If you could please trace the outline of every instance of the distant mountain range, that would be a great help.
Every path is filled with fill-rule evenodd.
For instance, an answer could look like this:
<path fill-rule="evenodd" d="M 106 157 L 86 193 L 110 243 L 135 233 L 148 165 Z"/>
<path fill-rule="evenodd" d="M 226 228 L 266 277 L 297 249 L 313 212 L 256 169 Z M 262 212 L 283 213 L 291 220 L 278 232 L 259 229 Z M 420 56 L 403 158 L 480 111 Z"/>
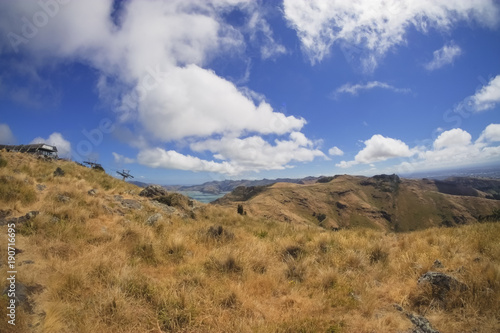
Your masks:
<path fill-rule="evenodd" d="M 183 192 L 196 191 L 206 194 L 212 194 L 216 195 L 230 192 L 240 186 L 250 187 L 261 186 L 265 186 L 277 183 L 310 184 L 318 182 L 324 182 L 325 180 L 332 179 L 332 177 L 321 176 L 317 177 L 310 176 L 303 178 L 284 178 L 272 179 L 250 180 L 234 180 L 212 181 L 197 185 L 162 185 L 167 191 L 179 191 Z M 496 179 L 500 179 L 500 166 L 496 165 L 487 166 L 472 168 L 465 168 L 454 170 L 445 170 L 430 172 L 426 172 L 403 175 L 404 178 L 417 179 L 428 178 L 441 180 L 452 177 L 464 177 Z M 144 188 L 152 184 L 138 181 L 128 181 L 132 184 Z"/>
<path fill-rule="evenodd" d="M 242 209 L 249 215 L 261 217 L 273 221 L 281 221 L 294 224 L 314 225 L 329 229 L 351 228 L 359 226 L 396 231 L 411 231 L 436 226 L 448 227 L 498 219 L 500 214 L 500 180 L 493 179 L 462 177 L 455 177 L 444 180 L 418 179 L 403 179 L 395 175 L 381 175 L 370 177 L 341 175 L 321 178 L 315 183 L 304 184 L 278 183 L 271 185 L 243 187 L 238 187 L 230 193 L 212 203 L 214 204 Z"/>
<path fill-rule="evenodd" d="M 235 180 L 213 181 L 204 183 L 200 185 L 183 186 L 179 185 L 163 185 L 164 188 L 169 191 L 198 191 L 203 193 L 218 194 L 232 191 L 236 188 L 240 186 L 250 187 L 255 186 L 265 186 L 279 182 L 280 183 L 309 184 L 314 183 L 322 177 L 308 177 L 297 179 L 285 178 L 273 179 L 251 180 Z M 139 186 L 142 186 L 136 183 L 138 182 L 131 182 Z"/>

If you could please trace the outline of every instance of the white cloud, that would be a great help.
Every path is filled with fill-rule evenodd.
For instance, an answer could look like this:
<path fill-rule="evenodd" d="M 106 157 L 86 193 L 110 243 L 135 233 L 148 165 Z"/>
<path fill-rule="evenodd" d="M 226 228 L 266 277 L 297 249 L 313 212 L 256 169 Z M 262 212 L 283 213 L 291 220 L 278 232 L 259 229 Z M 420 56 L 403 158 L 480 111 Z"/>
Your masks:
<path fill-rule="evenodd" d="M 191 144 L 191 149 L 198 152 L 207 151 L 213 152 L 215 158 L 225 161 L 229 161 L 236 171 L 241 172 L 245 171 L 276 170 L 287 168 L 290 162 L 309 162 L 318 157 L 328 158 L 320 150 L 316 148 L 314 143 L 299 132 L 292 132 L 289 136 L 289 140 L 275 140 L 274 146 L 258 136 L 253 136 L 242 139 L 225 137 L 219 140 L 212 139 Z"/>
<path fill-rule="evenodd" d="M 489 124 L 481 134 L 476 143 L 491 142 L 500 142 L 500 124 Z"/>
<path fill-rule="evenodd" d="M 0 122 L 0 143 L 3 144 L 14 144 L 16 140 L 10 128 L 7 124 L 1 124 Z"/>
<path fill-rule="evenodd" d="M 135 159 L 129 158 L 114 152 L 112 152 L 112 154 L 114 158 L 115 163 L 122 164 L 128 164 L 135 163 Z"/>
<path fill-rule="evenodd" d="M 216 162 L 203 160 L 189 155 L 184 155 L 173 150 L 167 151 L 161 148 L 154 148 L 152 149 L 147 149 L 143 150 L 138 154 L 137 159 L 139 163 L 150 167 L 159 168 L 185 170 L 196 171 L 196 172 L 203 171 L 228 174 L 234 174 L 235 172 L 234 168 L 227 162 L 218 163 Z"/>
<path fill-rule="evenodd" d="M 456 111 L 460 112 L 466 110 L 474 112 L 478 112 L 493 109 L 500 103 L 500 75 L 497 75 L 496 77 L 490 80 L 488 84 L 484 86 L 472 96 L 468 97 L 457 106 Z"/>
<path fill-rule="evenodd" d="M 405 88 L 398 88 L 383 82 L 376 81 L 372 81 L 365 84 L 355 84 L 353 85 L 349 83 L 343 85 L 334 92 L 333 95 L 335 97 L 343 93 L 347 93 L 353 95 L 357 95 L 361 91 L 369 90 L 371 89 L 378 88 L 390 90 L 397 93 L 408 93 L 412 90 Z"/>
<path fill-rule="evenodd" d="M 372 70 L 376 67 L 379 60 L 392 48 L 399 45 L 404 45 L 407 41 L 405 37 L 406 32 L 413 27 L 425 33 L 432 28 L 443 31 L 450 30 L 457 21 L 474 21 L 486 26 L 493 26 L 498 23 L 499 9 L 495 1 L 491 0 L 474 0 L 470 1 L 454 0 L 394 0 L 380 1 L 366 0 L 350 1 L 334 0 L 330 1 L 318 0 L 284 0 L 284 16 L 291 26 L 296 30 L 303 49 L 312 64 L 319 62 L 329 54 L 332 47 L 335 43 L 339 44 L 346 43 L 353 46 L 355 55 L 363 57 L 362 61 L 365 70 Z"/>
<path fill-rule="evenodd" d="M 216 163 L 161 148 L 148 149 L 154 145 L 209 141 L 214 138 L 247 142 L 243 137 L 253 135 L 266 143 L 254 148 L 264 150 L 257 153 L 265 157 L 253 170 L 270 169 L 289 166 L 288 162 L 306 160 L 311 156 L 320 156 L 319 151 L 309 147 L 303 147 L 293 139 L 289 141 L 300 146 L 294 150 L 284 143 L 272 146 L 261 136 L 271 134 L 279 137 L 289 135 L 298 138 L 299 132 L 306 123 L 305 119 L 275 111 L 259 94 L 245 87 L 239 87 L 206 67 L 213 58 L 221 55 L 241 57 L 248 63 L 244 53 L 248 47 L 258 47 L 262 59 L 274 58 L 286 52 L 285 47 L 275 40 L 264 11 L 258 3 L 245 0 L 170 1 L 154 0 L 149 1 L 135 0 L 119 2 L 119 10 L 113 21 L 112 14 L 117 3 L 112 0 L 72 1 L 59 9 L 58 13 L 50 18 L 50 23 L 38 29 L 35 36 L 18 45 L 19 51 L 37 58 L 41 64 L 45 58 L 52 64 L 58 60 L 62 63 L 81 62 L 96 69 L 100 76 L 96 86 L 101 99 L 115 107 L 118 113 L 118 128 L 133 128 L 134 135 L 140 139 L 134 146 L 139 149 L 138 162 L 149 166 L 229 173 L 234 173 L 236 165 L 246 170 L 248 162 L 238 160 L 238 156 L 225 151 L 230 162 Z M 12 2 L 0 2 L 0 31 L 4 33 L 13 32 L 22 35 L 22 26 L 17 18 L 30 17 L 41 8 L 37 2 Z M 222 14 L 237 10 L 246 18 L 241 26 L 228 24 Z M 296 153 L 297 157 L 281 158 L 276 161 L 266 157 L 268 147 L 273 147 L 273 153 L 278 156 Z M 10 49 L 9 40 L 1 39 L 0 52 Z M 219 150 L 207 150 L 216 155 L 223 154 L 221 145 Z M 153 152 L 158 152 L 156 159 Z"/>
<path fill-rule="evenodd" d="M 260 46 L 261 57 L 264 59 L 274 58 L 283 54 L 287 52 L 285 47 L 281 44 L 277 43 L 274 39 L 272 30 L 260 11 L 256 10 L 252 10 L 246 28 L 250 34 L 250 41 Z M 249 2 L 248 4 L 253 7 L 256 6 L 256 2 Z"/>
<path fill-rule="evenodd" d="M 408 157 L 414 154 L 404 142 L 400 140 L 391 138 L 385 137 L 381 135 L 374 135 L 369 139 L 364 142 L 365 146 L 355 157 L 355 161 L 359 163 L 369 163 L 387 160 L 388 159 L 398 157 Z"/>
<path fill-rule="evenodd" d="M 433 144 L 433 145 L 436 150 L 457 146 L 465 146 L 471 144 L 471 135 L 467 132 L 459 128 L 457 128 L 441 133 L 436 139 Z"/>
<path fill-rule="evenodd" d="M 45 143 L 51 145 L 56 146 L 58 151 L 58 156 L 62 158 L 70 158 L 71 156 L 71 143 L 65 139 L 64 138 L 61 133 L 55 132 L 54 132 L 46 139 L 39 137 L 33 139 L 31 143 Z"/>
<path fill-rule="evenodd" d="M 476 143 L 472 143 L 472 136 L 467 132 L 461 129 L 454 129 L 444 132 L 434 141 L 433 145 L 434 149 L 424 150 L 420 151 L 416 160 L 410 164 L 413 169 L 433 169 L 454 167 L 484 163 L 496 161 L 500 158 L 500 146 L 494 146 L 476 141 Z M 493 134 L 494 130 L 499 124 L 491 124 L 485 130 L 481 136 L 486 132 Z"/>
<path fill-rule="evenodd" d="M 448 44 L 444 46 L 440 49 L 433 52 L 433 59 L 428 63 L 424 66 L 427 70 L 432 71 L 440 68 L 448 64 L 452 64 L 455 59 L 462 54 L 461 48 L 453 43 Z"/>
<path fill-rule="evenodd" d="M 344 155 L 344 152 L 340 149 L 338 147 L 334 146 L 335 147 L 330 148 L 328 152 L 330 154 L 328 155 L 335 156 L 340 156 Z"/>
<path fill-rule="evenodd" d="M 471 135 L 467 132 L 458 128 L 442 132 L 433 143 L 431 147 L 418 147 L 410 148 L 402 141 L 384 137 L 380 135 L 375 135 L 370 139 L 365 142 L 365 147 L 356 156 L 354 160 L 350 161 L 343 161 L 335 165 L 338 167 L 347 168 L 360 164 L 369 164 L 397 157 L 403 159 L 408 159 L 399 164 L 396 168 L 398 172 L 410 172 L 420 170 L 429 170 L 479 164 L 498 161 L 500 157 L 500 146 L 494 144 L 500 141 L 500 124 L 491 124 L 486 127 L 477 140 L 473 143 Z"/>
<path fill-rule="evenodd" d="M 303 118 L 298 118 L 273 111 L 270 105 L 264 101 L 260 101 L 257 105 L 236 88 L 232 83 L 218 76 L 214 73 L 194 65 L 190 65 L 182 68 L 177 67 L 165 74 L 168 78 L 146 96 L 139 106 L 139 119 L 149 133 L 164 141 L 177 140 L 187 137 L 204 137 L 216 134 L 223 134 L 240 135 L 246 132 L 255 132 L 263 134 L 269 134 L 273 133 L 281 135 L 301 129 L 306 122 Z"/>
<path fill-rule="evenodd" d="M 198 141 L 190 144 L 191 150 L 201 153 L 211 152 L 217 161 L 204 160 L 194 156 L 182 154 L 172 150 L 167 151 L 161 148 L 145 149 L 138 154 L 137 161 L 141 164 L 152 167 L 159 168 L 214 172 L 232 176 L 246 172 L 257 172 L 263 170 L 279 170 L 292 167 L 291 162 L 309 162 L 318 156 L 328 159 L 320 150 L 315 147 L 315 143 L 308 139 L 301 132 L 291 132 L 288 140 L 275 140 L 273 145 L 259 136 L 253 136 L 242 139 L 237 137 L 223 137 L 219 139 L 210 139 Z"/>
<path fill-rule="evenodd" d="M 389 138 L 378 134 L 373 136 L 368 140 L 364 141 L 365 146 L 355 157 L 354 161 L 348 161 L 350 162 L 343 161 L 337 164 L 338 167 L 346 168 L 358 164 L 369 164 L 374 162 L 385 161 L 385 160 L 397 157 L 409 157 L 415 154 L 417 152 L 411 150 L 405 143 L 400 140 Z"/>

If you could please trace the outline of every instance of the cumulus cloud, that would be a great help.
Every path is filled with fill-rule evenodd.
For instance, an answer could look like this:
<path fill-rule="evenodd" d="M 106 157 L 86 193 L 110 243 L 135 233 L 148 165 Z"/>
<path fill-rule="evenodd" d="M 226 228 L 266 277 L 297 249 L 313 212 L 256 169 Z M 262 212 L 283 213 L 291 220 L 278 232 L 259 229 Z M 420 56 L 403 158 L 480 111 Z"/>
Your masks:
<path fill-rule="evenodd" d="M 458 105 L 456 109 L 457 112 L 460 112 L 464 110 L 475 112 L 485 111 L 487 110 L 494 109 L 500 102 L 500 75 L 498 75 L 489 81 L 487 85 L 484 86 L 473 95 L 467 98 Z"/>
<path fill-rule="evenodd" d="M 440 68 L 446 65 L 453 63 L 456 58 L 462 54 L 461 48 L 453 43 L 448 44 L 444 46 L 440 49 L 433 52 L 433 59 L 428 63 L 424 66 L 427 70 L 432 71 Z"/>
<path fill-rule="evenodd" d="M 214 157 L 220 160 L 227 161 L 232 165 L 237 172 L 267 170 L 278 170 L 290 167 L 289 163 L 293 161 L 298 162 L 309 162 L 318 157 L 328 158 L 319 149 L 315 148 L 315 143 L 305 137 L 305 135 L 299 132 L 291 132 L 288 140 L 275 140 L 274 146 L 258 136 L 253 136 L 242 139 L 225 137 L 219 140 L 212 139 L 191 144 L 191 149 L 198 152 L 209 151 L 215 154 Z"/>
<path fill-rule="evenodd" d="M 386 137 L 378 134 L 373 136 L 368 140 L 364 141 L 365 147 L 356 155 L 354 160 L 349 162 L 343 161 L 337 164 L 338 167 L 346 168 L 358 164 L 369 164 L 374 162 L 378 162 L 397 157 L 409 157 L 415 154 L 416 152 L 411 150 L 405 143 L 400 140 Z"/>
<path fill-rule="evenodd" d="M 335 146 L 333 147 L 328 150 L 328 154 L 332 156 L 340 156 L 344 155 L 344 152 L 339 148 Z"/>
<path fill-rule="evenodd" d="M 306 122 L 303 118 L 298 118 L 273 111 L 272 107 L 264 101 L 257 101 L 257 105 L 230 82 L 218 76 L 212 72 L 201 68 L 196 65 L 190 65 L 182 68 L 177 67 L 165 74 L 169 78 L 147 95 L 139 107 L 139 119 L 151 134 L 160 139 L 167 141 L 180 139 L 193 136 L 200 137 L 209 136 L 213 134 L 224 134 L 239 135 L 245 132 L 255 132 L 263 134 L 285 134 L 295 130 L 300 130 Z"/>
<path fill-rule="evenodd" d="M 203 171 L 227 174 L 236 174 L 235 169 L 227 162 L 220 163 L 212 161 L 208 161 L 189 155 L 185 155 L 173 150 L 167 150 L 160 148 L 144 149 L 138 154 L 137 159 L 139 163 L 150 167 L 159 168 L 185 170 L 196 171 L 196 172 Z"/>
<path fill-rule="evenodd" d="M 71 143 L 65 139 L 64 138 L 61 133 L 55 132 L 45 139 L 41 137 L 36 137 L 38 138 L 33 139 L 31 143 L 45 143 L 51 145 L 56 146 L 58 151 L 58 156 L 64 158 L 70 158 L 71 156 Z"/>
<path fill-rule="evenodd" d="M 376 81 L 372 81 L 365 84 L 355 84 L 353 85 L 349 83 L 343 85 L 334 91 L 333 96 L 337 98 L 340 94 L 347 93 L 353 95 L 357 95 L 361 91 L 369 90 L 371 89 L 378 88 L 390 90 L 397 93 L 408 93 L 412 90 L 405 88 L 398 88 L 383 82 Z"/>
<path fill-rule="evenodd" d="M 38 28 L 29 38 L 24 36 L 22 17 L 30 18 L 41 9 L 40 2 L 13 1 L 0 3 L 0 32 L 13 33 L 23 38 L 16 40 L 9 38 L 0 40 L 0 52 L 11 50 L 37 58 L 40 63 L 47 58 L 52 64 L 58 60 L 62 63 L 79 62 L 97 69 L 99 77 L 96 86 L 100 98 L 115 108 L 119 122 L 118 127 L 126 128 L 130 124 L 134 124 L 134 135 L 141 138 L 141 144 L 134 146 L 140 150 L 137 159 L 139 163 L 156 167 L 175 168 L 186 170 L 234 173 L 234 164 L 246 168 L 247 160 L 224 150 L 224 145 L 215 145 L 218 149 L 205 149 L 215 155 L 226 155 L 230 162 L 216 163 L 163 148 L 183 142 L 200 142 L 218 139 L 237 140 L 252 134 L 266 143 L 254 149 L 265 149 L 272 146 L 275 154 L 290 155 L 289 147 L 284 144 L 271 145 L 264 139 L 264 135 L 286 136 L 301 130 L 306 123 L 305 119 L 275 111 L 263 97 L 247 88 L 238 86 L 206 67 L 211 60 L 221 56 L 242 56 L 246 48 L 259 46 L 262 59 L 274 58 L 287 51 L 275 38 L 260 4 L 245 0 L 170 1 L 156 0 L 147 1 L 137 0 L 118 2 L 111 0 L 89 0 L 57 5 L 57 13 L 47 18 L 50 22 Z M 306 159 L 300 155 L 319 156 L 317 149 L 311 146 L 302 146 L 294 151 L 299 154 L 298 158 L 280 158 L 282 168 L 291 162 Z M 237 11 L 245 17 L 243 25 L 232 25 L 224 19 L 225 14 Z M 269 165 L 261 163 L 254 170 L 279 167 L 275 161 L 264 159 Z M 264 150 L 261 156 L 268 156 Z"/>
<path fill-rule="evenodd" d="M 477 140 L 473 143 L 471 134 L 462 129 L 457 128 L 442 132 L 434 141 L 430 147 L 416 147 L 410 148 L 407 144 L 400 140 L 385 137 L 381 135 L 375 135 L 370 139 L 364 142 L 365 146 L 355 157 L 353 161 L 343 161 L 337 164 L 336 167 L 348 168 L 358 164 L 369 164 L 387 160 L 393 158 L 399 158 L 405 160 L 398 165 L 399 172 L 406 172 L 418 170 L 428 170 L 478 164 L 498 161 L 500 157 L 500 147 L 497 142 L 500 142 L 500 124 L 489 124 L 482 132 Z"/>
<path fill-rule="evenodd" d="M 439 135 L 435 140 L 433 144 L 434 148 L 437 150 L 445 148 L 453 147 L 458 146 L 465 146 L 471 144 L 471 135 L 467 132 L 459 128 L 448 130 Z"/>
<path fill-rule="evenodd" d="M 493 142 L 500 142 L 500 124 L 490 124 L 485 128 L 476 142 L 476 143 Z"/>
<path fill-rule="evenodd" d="M 283 5 L 285 18 L 296 31 L 301 43 L 302 48 L 312 64 L 318 63 L 329 54 L 334 44 L 346 43 L 354 46 L 355 52 L 363 57 L 362 62 L 365 70 L 372 70 L 376 67 L 379 60 L 392 48 L 407 43 L 405 36 L 407 30 L 414 28 L 425 33 L 431 28 L 444 31 L 451 29 L 457 21 L 475 21 L 483 25 L 491 27 L 498 23 L 499 9 L 495 1 L 491 0 L 475 0 L 471 1 L 451 0 L 424 0 L 420 1 L 402 0 L 374 1 L 370 0 L 350 1 L 294 0 L 285 0 Z"/>
<path fill-rule="evenodd" d="M 14 136 L 10 128 L 7 124 L 1 124 L 0 122 L 0 143 L 3 144 L 12 144 L 16 141 Z"/>
<path fill-rule="evenodd" d="M 472 136 L 467 132 L 461 129 L 454 129 L 444 132 L 434 141 L 433 145 L 434 149 L 422 150 L 419 152 L 417 158 L 409 165 L 414 169 L 435 169 L 449 167 L 453 167 L 491 162 L 496 161 L 500 158 L 500 146 L 491 145 L 491 142 L 487 144 L 479 142 L 472 143 Z M 486 132 L 492 133 L 495 128 L 500 124 L 490 124 L 480 137 Z"/>

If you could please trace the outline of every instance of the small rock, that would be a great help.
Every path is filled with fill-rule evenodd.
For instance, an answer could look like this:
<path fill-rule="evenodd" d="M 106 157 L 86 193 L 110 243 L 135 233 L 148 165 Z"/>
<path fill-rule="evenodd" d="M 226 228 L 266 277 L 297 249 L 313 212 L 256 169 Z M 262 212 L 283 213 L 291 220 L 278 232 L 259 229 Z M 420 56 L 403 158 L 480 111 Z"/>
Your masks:
<path fill-rule="evenodd" d="M 57 199 L 59 202 L 66 203 L 70 201 L 70 197 L 67 196 L 62 194 L 58 194 Z"/>
<path fill-rule="evenodd" d="M 42 191 L 46 189 L 46 185 L 41 184 L 37 184 L 36 187 L 38 191 Z"/>
<path fill-rule="evenodd" d="M 415 326 L 415 328 L 413 332 L 418 333 L 438 333 L 440 332 L 434 329 L 433 329 L 429 321 L 424 317 L 420 316 L 410 313 L 406 313 L 406 315 Z"/>
<path fill-rule="evenodd" d="M 430 323 L 425 317 L 419 316 L 410 312 L 405 311 L 399 304 L 393 304 L 393 307 L 398 311 L 405 315 L 414 325 L 414 328 L 410 331 L 413 333 L 438 333 L 440 332 L 434 329 L 433 329 Z"/>
<path fill-rule="evenodd" d="M 158 220 L 162 218 L 162 215 L 160 213 L 156 213 L 148 218 L 146 222 L 148 225 L 153 226 L 157 223 Z"/>
<path fill-rule="evenodd" d="M 51 223 L 56 223 L 60 222 L 60 218 L 56 217 L 57 216 L 52 216 L 52 218 L 50 220 Z"/>
<path fill-rule="evenodd" d="M 57 167 L 53 174 L 54 174 L 55 177 L 59 176 L 63 176 L 65 175 L 65 171 L 63 170 L 59 167 Z"/>
<path fill-rule="evenodd" d="M 444 268 L 443 264 L 439 261 L 441 260 L 436 259 L 433 264 L 432 268 Z"/>
<path fill-rule="evenodd" d="M 125 208 L 134 209 L 141 209 L 142 207 L 142 206 L 138 201 L 130 199 L 123 199 L 122 201 L 121 199 L 121 203 Z"/>
<path fill-rule="evenodd" d="M 94 196 L 97 195 L 98 191 L 97 189 L 92 189 L 88 191 L 88 193 L 90 196 Z"/>

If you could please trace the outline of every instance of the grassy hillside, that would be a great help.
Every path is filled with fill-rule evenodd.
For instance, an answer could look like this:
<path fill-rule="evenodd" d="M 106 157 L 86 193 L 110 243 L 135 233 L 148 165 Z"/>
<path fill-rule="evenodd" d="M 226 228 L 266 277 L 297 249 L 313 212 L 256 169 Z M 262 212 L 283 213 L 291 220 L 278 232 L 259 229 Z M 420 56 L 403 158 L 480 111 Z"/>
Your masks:
<path fill-rule="evenodd" d="M 435 226 L 452 226 L 475 223 L 500 211 L 500 200 L 494 200 L 491 193 L 481 191 L 462 185 L 465 181 L 445 183 L 441 181 L 400 179 L 396 176 L 375 176 L 371 178 L 345 175 L 328 178 L 321 182 L 303 185 L 279 183 L 267 187 L 239 188 L 215 202 L 220 205 L 235 207 L 242 204 L 248 215 L 263 216 L 269 219 L 298 224 L 317 226 L 327 229 L 362 227 L 403 232 L 423 229 Z M 500 189 L 500 181 L 482 179 L 480 188 L 487 188 L 487 184 Z M 454 191 L 468 196 L 450 194 Z"/>
<path fill-rule="evenodd" d="M 18 220 L 16 230 L 16 247 L 23 252 L 16 254 L 18 291 L 26 295 L 18 308 L 15 328 L 8 324 L 4 312 L 9 300 L 5 294 L 0 299 L 1 313 L 0 332 L 359 332 L 411 332 L 414 325 L 406 316 L 417 315 L 425 316 L 434 329 L 444 332 L 494 332 L 500 330 L 500 260 L 500 223 L 485 223 L 449 228 L 435 228 L 407 233 L 394 233 L 362 227 L 334 232 L 310 224 L 287 223 L 253 214 L 239 215 L 235 207 L 222 207 L 181 200 L 168 200 L 171 206 L 139 196 L 140 188 L 70 162 L 37 160 L 34 156 L 2 152 L 0 164 L 0 232 L 7 238 L 6 221 L 36 211 L 32 218 Z M 416 282 L 427 271 L 441 272 L 459 281 L 445 290 L 438 290 L 431 285 Z M 2 287 L 6 286 L 7 249 L 3 242 L 0 250 Z M 358 225 L 378 223 L 377 216 L 369 216 Z M 282 191 L 284 199 L 296 189 L 291 185 Z M 64 171 L 64 176 L 53 176 L 57 167 Z M 311 197 L 325 195 L 311 190 Z M 340 204 L 350 204 L 345 198 Z"/>

